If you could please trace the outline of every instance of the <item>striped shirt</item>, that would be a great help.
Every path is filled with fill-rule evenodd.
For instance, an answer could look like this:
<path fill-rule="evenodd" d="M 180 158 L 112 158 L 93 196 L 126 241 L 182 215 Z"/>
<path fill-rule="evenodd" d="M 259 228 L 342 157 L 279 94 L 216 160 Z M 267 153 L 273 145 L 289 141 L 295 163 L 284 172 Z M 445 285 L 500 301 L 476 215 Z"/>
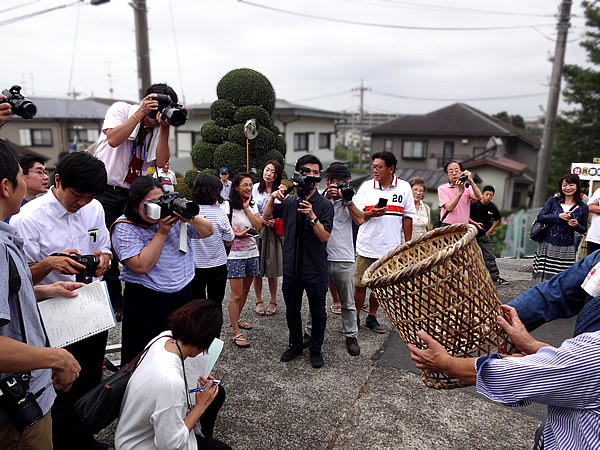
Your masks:
<path fill-rule="evenodd" d="M 495 401 L 501 402 L 508 406 L 526 406 L 534 402 L 548 405 L 548 418 L 544 425 L 543 433 L 545 450 L 558 449 L 585 449 L 600 448 L 600 331 L 580 335 L 566 341 L 558 348 L 544 347 L 534 354 L 523 357 L 502 358 L 498 353 L 477 359 L 477 391 Z"/>
<path fill-rule="evenodd" d="M 227 264 L 227 256 L 223 241 L 233 241 L 235 236 L 225 212 L 219 206 L 205 205 L 199 205 L 200 210 L 198 215 L 211 221 L 214 228 L 214 232 L 211 236 L 202 239 L 192 238 L 192 247 L 194 255 L 194 264 L 196 268 L 211 268 Z"/>
<path fill-rule="evenodd" d="M 139 284 L 149 289 L 160 292 L 169 293 L 177 292 L 190 283 L 195 274 L 193 252 L 189 251 L 185 254 L 179 252 L 179 236 L 182 223 L 177 221 L 166 237 L 158 260 L 150 270 L 143 274 L 137 274 L 130 270 L 127 265 L 123 263 L 123 272 L 120 277 L 121 281 Z M 131 257 L 139 255 L 144 247 L 152 240 L 158 229 L 158 224 L 147 226 L 141 226 L 130 223 L 119 222 L 113 225 L 111 237 L 113 248 L 120 260 L 124 261 Z M 188 229 L 188 249 L 191 249 L 191 240 L 198 237 L 196 230 L 190 225 Z M 118 220 L 127 218 L 121 216 Z"/>

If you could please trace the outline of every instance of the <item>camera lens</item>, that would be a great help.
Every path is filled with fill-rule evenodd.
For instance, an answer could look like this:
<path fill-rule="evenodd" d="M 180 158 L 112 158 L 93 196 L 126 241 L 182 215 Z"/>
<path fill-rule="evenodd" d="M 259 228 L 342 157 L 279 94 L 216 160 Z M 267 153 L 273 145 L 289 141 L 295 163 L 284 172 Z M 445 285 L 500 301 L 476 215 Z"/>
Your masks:
<path fill-rule="evenodd" d="M 31 119 L 35 116 L 37 112 L 37 108 L 32 102 L 27 100 L 22 100 L 17 106 L 14 113 L 26 119 Z"/>
<path fill-rule="evenodd" d="M 199 214 L 199 207 L 196 203 L 182 199 L 178 198 L 173 201 L 173 210 L 188 220 L 195 216 Z"/>

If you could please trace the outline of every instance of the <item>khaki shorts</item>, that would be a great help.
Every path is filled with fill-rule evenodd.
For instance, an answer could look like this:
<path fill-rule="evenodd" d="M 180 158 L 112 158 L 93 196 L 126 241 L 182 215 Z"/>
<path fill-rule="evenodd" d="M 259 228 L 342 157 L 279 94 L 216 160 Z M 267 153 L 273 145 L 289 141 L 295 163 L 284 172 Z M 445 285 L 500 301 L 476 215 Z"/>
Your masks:
<path fill-rule="evenodd" d="M 366 287 L 362 284 L 361 280 L 364 273 L 368 268 L 371 265 L 379 258 L 374 258 L 364 257 L 357 254 L 356 253 L 355 270 L 355 277 L 354 282 L 355 286 L 360 287 Z"/>

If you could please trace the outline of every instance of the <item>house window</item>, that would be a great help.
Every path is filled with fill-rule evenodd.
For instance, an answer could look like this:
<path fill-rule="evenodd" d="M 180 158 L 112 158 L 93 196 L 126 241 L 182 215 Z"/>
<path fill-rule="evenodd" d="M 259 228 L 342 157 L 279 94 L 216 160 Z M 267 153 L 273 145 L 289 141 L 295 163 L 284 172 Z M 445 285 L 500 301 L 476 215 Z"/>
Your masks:
<path fill-rule="evenodd" d="M 448 163 L 454 160 L 454 142 L 452 141 L 445 141 L 444 144 L 443 153 L 443 157 L 442 166 L 444 166 Z"/>
<path fill-rule="evenodd" d="M 89 143 L 97 141 L 100 132 L 96 129 L 81 129 L 77 128 L 75 129 L 68 129 L 68 137 L 70 142 L 74 142 L 76 138 L 78 142 L 89 142 Z"/>
<path fill-rule="evenodd" d="M 331 148 L 330 143 L 331 145 L 331 134 L 329 133 L 319 133 L 319 148 L 322 149 L 329 149 Z"/>
<path fill-rule="evenodd" d="M 51 129 L 20 129 L 19 132 L 20 144 L 24 146 L 53 146 L 52 137 L 52 133 Z"/>
<path fill-rule="evenodd" d="M 294 151 L 308 151 L 308 138 L 309 134 L 307 133 L 294 133 Z"/>
<path fill-rule="evenodd" d="M 386 139 L 385 141 L 384 139 L 384 151 L 387 151 L 392 152 L 393 145 L 392 142 L 394 142 L 390 139 Z"/>
<path fill-rule="evenodd" d="M 427 141 L 409 141 L 405 140 L 402 144 L 402 157 L 405 159 L 425 159 L 427 152 Z"/>

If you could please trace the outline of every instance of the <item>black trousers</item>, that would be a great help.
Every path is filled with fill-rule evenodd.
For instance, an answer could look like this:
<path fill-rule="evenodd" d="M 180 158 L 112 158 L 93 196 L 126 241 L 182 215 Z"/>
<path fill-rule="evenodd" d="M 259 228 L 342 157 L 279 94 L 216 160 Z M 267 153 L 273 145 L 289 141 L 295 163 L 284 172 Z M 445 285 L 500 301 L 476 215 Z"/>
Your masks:
<path fill-rule="evenodd" d="M 128 190 L 124 189 L 116 190 L 107 187 L 103 193 L 95 198 L 103 205 L 105 216 L 105 220 L 106 226 L 109 230 L 116 219 L 122 215 L 129 195 Z M 123 307 L 123 301 L 122 286 L 119 280 L 120 273 L 119 266 L 119 260 L 113 252 L 111 264 L 105 273 L 103 279 L 107 285 L 109 295 L 114 309 L 119 309 Z"/>
<path fill-rule="evenodd" d="M 79 377 L 68 392 L 57 391 L 57 397 L 52 407 L 52 420 L 53 444 L 55 449 L 94 449 L 93 435 L 88 432 L 79 419 L 73 407 L 74 403 L 92 388 L 101 382 L 103 364 L 108 333 L 106 331 L 65 347 L 77 360 L 81 367 Z"/>
<path fill-rule="evenodd" d="M 210 268 L 195 268 L 195 276 L 191 283 L 193 296 L 194 299 L 209 299 L 215 301 L 221 308 L 224 299 L 227 281 L 227 264 Z"/>
<path fill-rule="evenodd" d="M 190 283 L 179 291 L 172 293 L 163 293 L 149 289 L 139 284 L 127 282 L 125 285 L 123 311 L 121 365 L 127 364 L 141 352 L 150 341 L 160 333 L 168 329 L 167 320 L 170 314 L 177 309 L 192 300 L 192 292 Z"/>
<path fill-rule="evenodd" d="M 314 352 L 320 352 L 324 337 L 326 325 L 327 315 L 325 311 L 325 301 L 328 285 L 328 274 L 326 273 L 316 277 L 301 279 L 296 279 L 290 276 L 284 274 L 282 289 L 286 307 L 286 316 L 289 333 L 289 346 L 297 351 L 302 351 L 303 329 L 301 311 L 302 301 L 304 290 L 308 298 L 310 312 L 312 320 L 311 342 L 309 346 L 309 351 Z"/>

